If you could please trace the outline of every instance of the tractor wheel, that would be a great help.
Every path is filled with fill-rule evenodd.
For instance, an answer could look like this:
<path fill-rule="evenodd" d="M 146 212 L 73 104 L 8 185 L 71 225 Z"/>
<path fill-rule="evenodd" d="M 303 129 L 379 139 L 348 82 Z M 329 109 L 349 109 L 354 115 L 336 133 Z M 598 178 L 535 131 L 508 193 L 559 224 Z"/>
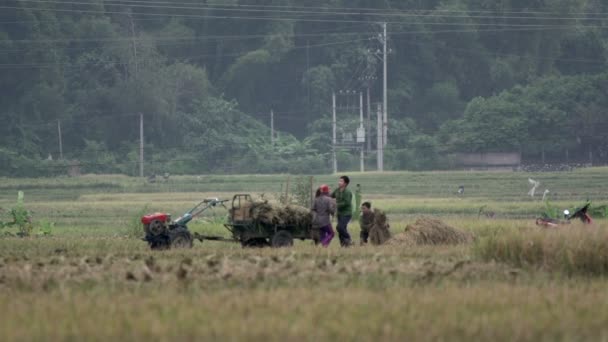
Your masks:
<path fill-rule="evenodd" d="M 193 239 L 191 234 L 186 228 L 180 227 L 174 229 L 169 232 L 170 244 L 171 248 L 193 248 Z"/>
<path fill-rule="evenodd" d="M 149 234 L 147 235 L 146 236 L 146 240 L 152 250 L 165 250 L 170 248 L 170 242 L 169 237 L 165 234 L 154 236 L 153 236 Z"/>
<path fill-rule="evenodd" d="M 153 220 L 149 225 L 147 229 L 150 235 L 156 236 L 161 235 L 166 229 L 166 228 L 164 223 L 158 220 Z"/>
<path fill-rule="evenodd" d="M 276 248 L 289 247 L 293 246 L 293 238 L 291 234 L 289 232 L 282 230 L 283 231 L 279 231 L 273 236 L 272 241 L 272 247 Z"/>
<path fill-rule="evenodd" d="M 267 240 L 268 239 L 263 238 L 252 238 L 242 242 L 242 246 L 245 248 L 262 248 L 270 246 Z"/>

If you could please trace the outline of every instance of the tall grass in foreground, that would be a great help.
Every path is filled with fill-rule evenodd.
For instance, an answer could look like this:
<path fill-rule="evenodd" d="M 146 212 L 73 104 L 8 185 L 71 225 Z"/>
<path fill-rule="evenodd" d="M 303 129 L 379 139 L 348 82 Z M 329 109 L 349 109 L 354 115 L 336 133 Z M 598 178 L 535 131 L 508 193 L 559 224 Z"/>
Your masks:
<path fill-rule="evenodd" d="M 562 272 L 568 275 L 608 275 L 608 230 L 598 226 L 585 226 L 573 224 L 555 229 L 543 229 L 539 228 L 515 230 L 487 236 L 477 241 L 474 247 L 475 255 L 485 261 L 493 261 L 504 262 L 517 267 L 528 267 L 537 268 L 548 271 Z"/>
<path fill-rule="evenodd" d="M 297 287 L 289 288 L 241 290 L 217 290 L 210 293 L 205 289 L 161 289 L 134 286 L 130 291 L 83 291 L 40 293 L 18 293 L 3 290 L 0 294 L 0 310 L 9 313 L 0 322 L 0 340 L 5 341 L 203 341 L 207 340 L 232 341 L 527 341 L 605 341 L 608 337 L 608 308 L 598 304 L 606 301 L 605 283 L 599 282 L 577 287 L 530 287 L 492 283 L 468 286 L 426 287 L 398 287 L 379 291 L 375 290 L 346 288 L 337 291 L 322 284 L 309 288 Z"/>

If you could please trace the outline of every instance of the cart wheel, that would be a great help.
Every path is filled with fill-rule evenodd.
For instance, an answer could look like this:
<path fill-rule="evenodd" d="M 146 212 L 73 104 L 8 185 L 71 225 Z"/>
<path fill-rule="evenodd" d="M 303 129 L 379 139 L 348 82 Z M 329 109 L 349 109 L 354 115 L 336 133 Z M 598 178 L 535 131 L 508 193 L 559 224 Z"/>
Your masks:
<path fill-rule="evenodd" d="M 293 246 L 293 239 L 292 235 L 288 232 L 283 230 L 278 232 L 273 236 L 272 241 L 272 247 L 276 248 L 289 247 Z"/>
<path fill-rule="evenodd" d="M 181 227 L 173 229 L 169 232 L 170 242 L 171 248 L 193 248 L 193 239 L 191 233 L 185 228 Z"/>
<path fill-rule="evenodd" d="M 267 240 L 268 239 L 263 238 L 252 238 L 242 242 L 242 246 L 245 248 L 262 248 L 270 246 Z"/>

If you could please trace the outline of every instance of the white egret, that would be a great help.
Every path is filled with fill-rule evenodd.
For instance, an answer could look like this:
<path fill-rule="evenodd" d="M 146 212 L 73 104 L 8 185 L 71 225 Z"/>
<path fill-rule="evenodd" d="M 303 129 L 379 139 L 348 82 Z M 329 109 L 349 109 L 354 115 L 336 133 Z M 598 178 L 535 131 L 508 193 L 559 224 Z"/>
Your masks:
<path fill-rule="evenodd" d="M 535 192 L 537 188 L 541 183 L 538 181 L 534 180 L 530 178 L 529 177 L 528 181 L 532 186 L 533 187 L 529 190 L 528 195 L 531 195 L 529 196 L 534 197 Z"/>

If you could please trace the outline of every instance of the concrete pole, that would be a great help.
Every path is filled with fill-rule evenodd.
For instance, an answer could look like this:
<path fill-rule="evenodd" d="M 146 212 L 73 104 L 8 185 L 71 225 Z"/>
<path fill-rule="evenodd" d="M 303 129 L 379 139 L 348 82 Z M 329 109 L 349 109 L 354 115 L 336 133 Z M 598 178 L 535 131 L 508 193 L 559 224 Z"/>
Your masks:
<path fill-rule="evenodd" d="M 59 149 L 60 159 L 63 160 L 63 153 L 62 142 L 62 138 L 61 125 L 60 120 L 57 120 L 58 134 L 59 145 Z"/>
<path fill-rule="evenodd" d="M 333 171 L 335 175 L 337 172 L 337 167 L 336 146 L 337 141 L 336 136 L 336 99 L 335 92 L 333 92 L 332 95 L 332 147 L 333 167 Z"/>
<path fill-rule="evenodd" d="M 360 143 L 360 172 L 364 173 L 364 157 L 365 139 L 364 141 Z M 366 132 L 364 131 L 363 118 L 363 94 L 364 93 L 360 92 L 360 107 L 359 105 L 360 111 L 360 129 L 362 132 Z M 366 140 L 369 137 L 365 137 Z"/>
<path fill-rule="evenodd" d="M 387 137 L 388 135 L 388 121 L 387 98 L 387 58 L 388 60 L 387 51 L 387 23 L 383 23 L 383 108 L 384 112 L 383 123 L 383 145 L 381 146 L 386 146 L 388 141 Z"/>
<path fill-rule="evenodd" d="M 367 91 L 367 125 L 366 130 L 367 148 L 367 152 L 371 152 L 371 113 L 370 92 L 370 87 L 369 82 L 368 80 Z"/>
<path fill-rule="evenodd" d="M 360 128 L 363 128 L 363 94 L 364 93 L 360 92 L 360 107 L 359 105 L 360 113 Z"/>
<path fill-rule="evenodd" d="M 378 104 L 377 113 L 377 164 L 377 168 L 379 172 L 383 172 L 383 142 L 382 111 L 381 106 L 382 105 Z"/>
<path fill-rule="evenodd" d="M 271 136 L 271 145 L 274 146 L 275 142 L 274 125 L 274 114 L 273 110 L 271 110 L 270 114 L 271 120 L 270 118 Z"/>
<path fill-rule="evenodd" d="M 144 126 L 143 115 L 144 114 L 140 113 L 140 148 L 139 169 L 139 176 L 143 178 L 144 176 Z"/>

